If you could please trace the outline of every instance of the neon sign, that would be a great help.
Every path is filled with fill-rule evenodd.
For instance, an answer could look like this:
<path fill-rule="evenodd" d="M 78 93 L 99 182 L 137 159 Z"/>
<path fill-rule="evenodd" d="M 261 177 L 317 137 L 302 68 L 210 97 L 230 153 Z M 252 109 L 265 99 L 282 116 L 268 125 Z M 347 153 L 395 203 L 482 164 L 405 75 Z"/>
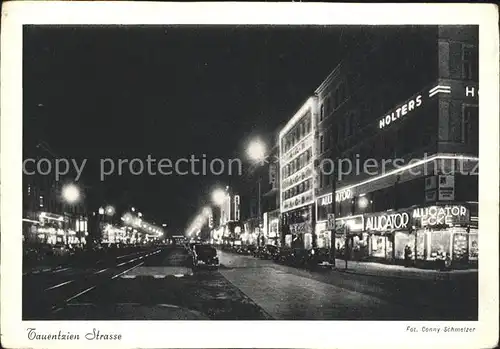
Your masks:
<path fill-rule="evenodd" d="M 336 202 L 341 202 L 352 198 L 352 191 L 349 189 L 336 193 Z M 326 206 L 332 204 L 333 198 L 332 194 L 329 194 L 319 199 L 319 205 L 322 206 Z"/>
<path fill-rule="evenodd" d="M 387 214 L 376 216 L 367 217 L 366 222 L 366 230 L 384 231 L 388 230 L 397 229 L 404 229 L 408 228 L 408 224 L 410 220 L 409 214 L 405 212 L 400 213 Z"/>
<path fill-rule="evenodd" d="M 398 107 L 388 114 L 379 120 L 379 129 L 386 127 L 391 123 L 397 120 L 401 117 L 406 115 L 410 112 L 414 110 L 422 105 L 422 96 L 418 95 L 415 99 L 410 100 L 404 104 Z"/>
<path fill-rule="evenodd" d="M 463 206 L 433 206 L 426 208 L 418 208 L 413 211 L 413 218 L 420 218 L 422 227 L 428 226 L 443 225 L 451 225 L 458 220 L 467 220 L 468 212 L 467 208 Z"/>
<path fill-rule="evenodd" d="M 474 97 L 479 96 L 479 89 L 476 88 L 471 86 L 466 86 L 465 89 L 465 96 L 468 97 Z"/>

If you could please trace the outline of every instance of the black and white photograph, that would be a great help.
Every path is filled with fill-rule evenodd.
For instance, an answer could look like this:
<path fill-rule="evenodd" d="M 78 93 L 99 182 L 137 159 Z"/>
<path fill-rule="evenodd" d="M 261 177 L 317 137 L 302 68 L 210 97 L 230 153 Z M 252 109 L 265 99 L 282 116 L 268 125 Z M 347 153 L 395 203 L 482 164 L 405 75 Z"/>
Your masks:
<path fill-rule="evenodd" d="M 496 232 L 480 220 L 481 205 L 493 205 L 498 215 L 498 200 L 484 204 L 480 182 L 491 167 L 479 166 L 479 154 L 485 162 L 481 127 L 499 116 L 479 112 L 480 24 L 314 24 L 307 25 L 183 24 L 51 24 L 23 23 L 22 28 L 22 65 L 19 144 L 22 160 L 2 161 L 2 171 L 12 163 L 23 188 L 16 203 L 2 199 L 2 222 L 11 208 L 22 209 L 22 231 L 2 229 L 2 253 L 17 254 L 19 287 L 2 283 L 2 288 L 12 287 L 21 299 L 21 321 L 37 323 L 19 331 L 28 343 L 85 341 L 118 342 L 128 335 L 123 329 L 112 333 L 95 325 L 69 330 L 44 330 L 42 324 L 57 321 L 68 324 L 79 321 L 191 321 L 193 336 L 204 321 L 276 320 L 345 322 L 398 321 L 404 334 L 461 335 L 478 331 L 480 290 L 479 265 L 486 254 L 482 249 Z M 13 234 L 21 251 L 4 246 L 6 234 Z M 498 194 L 498 183 L 492 183 L 491 192 Z M 491 139 L 493 151 L 498 148 L 498 139 Z M 259 336 L 265 327 L 245 336 Z M 9 151 L 2 140 L 2 157 Z M 9 186 L 2 176 L 2 193 Z M 2 122 L 14 116 L 2 113 Z M 2 258 L 2 279 L 7 269 Z M 14 132 L 2 127 L 2 134 Z"/>

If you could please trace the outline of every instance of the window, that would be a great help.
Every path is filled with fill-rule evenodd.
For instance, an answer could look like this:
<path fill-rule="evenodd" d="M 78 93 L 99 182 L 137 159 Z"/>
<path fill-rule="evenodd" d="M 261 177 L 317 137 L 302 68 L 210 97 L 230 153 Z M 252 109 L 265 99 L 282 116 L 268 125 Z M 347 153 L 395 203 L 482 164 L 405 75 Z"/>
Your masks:
<path fill-rule="evenodd" d="M 327 98 L 326 96 L 325 103 L 325 109 L 324 111 L 327 117 L 330 114 L 332 106 L 331 103 L 331 99 L 329 95 Z"/>
<path fill-rule="evenodd" d="M 324 176 L 323 173 L 320 173 L 319 176 L 319 187 L 322 188 L 323 188 L 323 180 Z"/>
<path fill-rule="evenodd" d="M 306 121 L 306 134 L 308 134 L 311 130 L 311 123 L 309 117 Z"/>
<path fill-rule="evenodd" d="M 323 121 L 324 117 L 324 104 L 322 104 L 320 108 L 320 122 Z"/>
<path fill-rule="evenodd" d="M 462 135 L 463 143 L 474 146 L 478 147 L 478 135 L 479 131 L 478 118 L 478 106 L 465 105 L 463 109 Z"/>
<path fill-rule="evenodd" d="M 470 45 L 462 45 L 462 77 L 467 80 L 473 80 L 478 81 L 478 58 L 477 51 L 474 46 Z"/>
<path fill-rule="evenodd" d="M 321 155 L 324 151 L 324 135 L 321 135 L 320 137 L 319 146 L 320 150 L 319 148 L 319 152 Z"/>
<path fill-rule="evenodd" d="M 331 184 L 331 175 L 325 174 L 325 178 L 326 186 L 330 186 Z"/>
<path fill-rule="evenodd" d="M 329 128 L 325 133 L 325 151 L 329 150 L 331 145 L 331 131 Z"/>

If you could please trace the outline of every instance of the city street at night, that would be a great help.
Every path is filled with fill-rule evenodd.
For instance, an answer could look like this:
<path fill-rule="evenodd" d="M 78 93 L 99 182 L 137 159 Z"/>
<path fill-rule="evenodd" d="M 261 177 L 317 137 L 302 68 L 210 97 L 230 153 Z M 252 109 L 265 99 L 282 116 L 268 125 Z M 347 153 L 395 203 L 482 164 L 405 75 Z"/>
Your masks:
<path fill-rule="evenodd" d="M 418 320 L 422 319 L 443 320 L 470 320 L 477 316 L 477 309 L 472 300 L 477 298 L 477 272 L 444 272 L 403 270 L 398 276 L 386 271 L 382 265 L 378 267 L 378 276 L 353 267 L 344 270 L 344 261 L 337 261 L 339 270 L 333 270 L 329 267 L 311 271 L 280 264 L 271 261 L 219 250 L 220 265 L 218 270 L 193 268 L 191 258 L 183 246 L 160 246 L 122 255 L 108 256 L 107 260 L 83 267 L 77 264 L 62 265 L 52 269 L 23 275 L 23 319 L 72 320 L 170 320 L 174 319 L 195 320 L 289 320 L 293 319 L 314 320 Z M 421 292 L 430 289 L 434 292 Z"/>
<path fill-rule="evenodd" d="M 486 4 L 410 4 L 247 3 L 27 2 L 12 1 L 2 8 L 1 261 L 1 345 L 10 348 L 93 347 L 138 348 L 347 348 L 358 347 L 489 348 L 498 327 L 498 243 L 498 155 L 498 41 L 489 41 L 489 32 L 498 35 L 498 7 Z"/>

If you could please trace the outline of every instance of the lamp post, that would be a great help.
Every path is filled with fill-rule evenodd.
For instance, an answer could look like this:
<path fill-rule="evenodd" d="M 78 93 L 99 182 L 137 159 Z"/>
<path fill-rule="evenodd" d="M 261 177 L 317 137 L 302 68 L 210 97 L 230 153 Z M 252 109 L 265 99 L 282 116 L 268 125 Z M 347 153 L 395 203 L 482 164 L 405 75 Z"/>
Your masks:
<path fill-rule="evenodd" d="M 67 184 L 63 186 L 62 191 L 62 198 L 65 203 L 71 205 L 77 204 L 80 200 L 81 199 L 81 195 L 80 190 L 78 186 L 72 183 L 71 184 Z M 67 231 L 65 228 L 64 234 L 65 242 L 68 243 L 69 241 L 68 242 L 69 226 Z M 64 226 L 66 224 L 63 224 L 63 228 Z"/>
<path fill-rule="evenodd" d="M 264 143 L 259 139 L 254 139 L 256 140 L 251 141 L 248 147 L 247 152 L 250 159 L 258 163 L 263 164 L 266 158 L 266 147 Z M 261 232 L 262 206 L 261 201 L 261 178 L 260 173 L 257 181 L 258 187 L 258 214 L 259 232 Z M 260 241 L 258 241 L 258 245 L 260 245 Z"/>

